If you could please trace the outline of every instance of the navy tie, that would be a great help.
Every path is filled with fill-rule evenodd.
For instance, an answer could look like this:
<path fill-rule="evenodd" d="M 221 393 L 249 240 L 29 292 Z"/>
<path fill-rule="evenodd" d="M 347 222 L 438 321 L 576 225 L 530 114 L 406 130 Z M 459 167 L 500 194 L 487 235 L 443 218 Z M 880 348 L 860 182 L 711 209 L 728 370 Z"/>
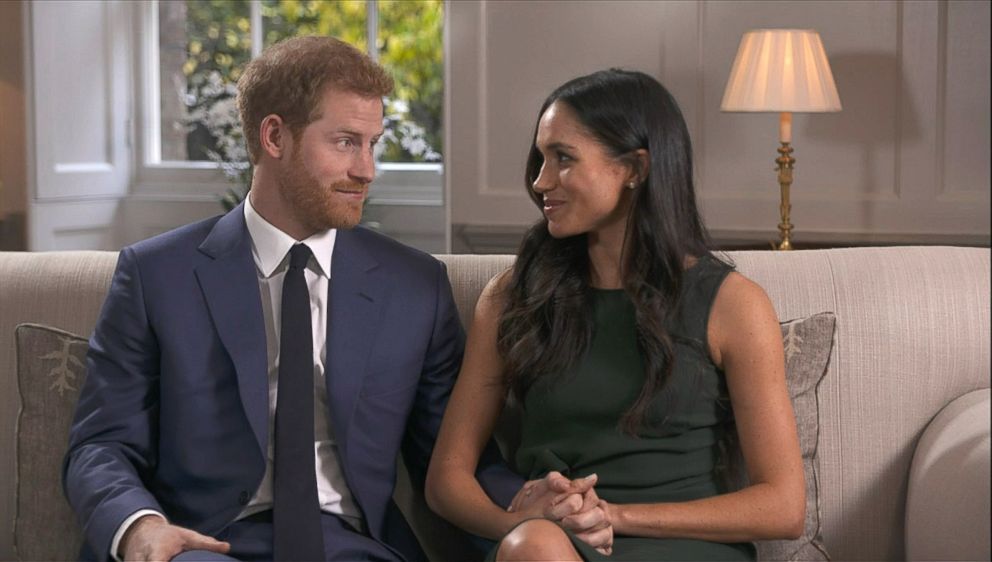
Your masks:
<path fill-rule="evenodd" d="M 316 482 L 314 436 L 314 369 L 310 297 L 304 273 L 311 251 L 305 244 L 295 244 L 290 251 L 290 265 L 284 280 L 282 299 L 277 403 L 275 419 L 274 499 L 273 514 L 273 554 L 276 561 L 311 561 L 324 559 L 324 552 L 320 509 Z"/>

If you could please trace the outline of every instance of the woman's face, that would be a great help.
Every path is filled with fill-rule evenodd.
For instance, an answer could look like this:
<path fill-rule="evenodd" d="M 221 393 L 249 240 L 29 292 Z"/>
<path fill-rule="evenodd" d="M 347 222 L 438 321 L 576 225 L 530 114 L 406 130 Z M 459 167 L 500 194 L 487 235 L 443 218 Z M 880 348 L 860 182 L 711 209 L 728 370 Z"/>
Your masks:
<path fill-rule="evenodd" d="M 537 128 L 536 146 L 543 157 L 543 163 L 532 189 L 544 199 L 543 212 L 548 221 L 549 233 L 557 239 L 586 233 L 622 240 L 628 211 L 635 191 L 626 187 L 634 178 L 631 167 L 608 154 L 604 148 L 580 123 L 570 106 L 555 101 L 542 115 Z"/>

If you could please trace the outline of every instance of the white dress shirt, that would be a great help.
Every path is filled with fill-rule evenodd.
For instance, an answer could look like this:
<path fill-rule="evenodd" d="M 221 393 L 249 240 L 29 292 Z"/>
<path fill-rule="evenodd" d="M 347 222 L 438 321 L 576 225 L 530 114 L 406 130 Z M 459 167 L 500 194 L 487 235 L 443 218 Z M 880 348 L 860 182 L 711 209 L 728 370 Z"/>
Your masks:
<path fill-rule="evenodd" d="M 337 231 L 332 229 L 312 236 L 301 242 L 307 245 L 313 254 L 304 272 L 310 295 L 313 338 L 315 463 L 319 501 L 322 511 L 338 515 L 357 528 L 361 528 L 361 514 L 347 486 L 340 465 L 335 438 L 329 414 L 325 379 L 326 365 L 326 332 L 328 317 L 328 283 L 331 273 L 331 260 Z M 284 278 L 289 264 L 288 252 L 297 241 L 268 222 L 254 210 L 249 198 L 245 199 L 244 211 L 258 277 L 266 335 L 268 364 L 269 412 L 269 433 L 266 471 L 258 490 L 241 514 L 240 518 L 272 508 L 273 496 L 274 423 L 277 400 L 282 291 Z"/>
<path fill-rule="evenodd" d="M 336 230 L 332 229 L 312 236 L 301 242 L 307 245 L 313 254 L 306 267 L 305 276 L 310 295 L 313 336 L 315 467 L 319 502 L 322 511 L 338 515 L 355 529 L 363 529 L 361 514 L 344 479 L 328 408 L 325 379 L 326 365 L 326 330 L 328 318 L 328 283 L 331 273 L 331 259 L 336 238 Z M 257 213 L 247 196 L 244 206 L 244 214 L 250 236 L 260 293 L 267 345 L 268 399 L 269 414 L 268 443 L 265 472 L 259 488 L 237 519 L 273 508 L 274 424 L 278 387 L 282 286 L 289 263 L 288 252 L 297 241 L 268 222 Z M 120 541 L 132 523 L 144 515 L 164 515 L 152 510 L 140 510 L 129 516 L 119 528 L 112 541 L 111 554 L 117 561 Z"/>

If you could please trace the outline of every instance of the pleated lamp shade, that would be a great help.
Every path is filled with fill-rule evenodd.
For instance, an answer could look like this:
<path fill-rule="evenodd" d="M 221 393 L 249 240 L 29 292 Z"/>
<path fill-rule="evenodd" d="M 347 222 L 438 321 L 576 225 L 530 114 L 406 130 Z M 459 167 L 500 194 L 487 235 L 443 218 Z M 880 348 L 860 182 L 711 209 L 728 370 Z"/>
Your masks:
<path fill-rule="evenodd" d="M 734 62 L 721 105 L 721 111 L 742 112 L 838 112 L 842 108 L 831 70 L 818 33 L 812 30 L 788 29 L 764 29 L 747 31 L 743 36 Z"/>

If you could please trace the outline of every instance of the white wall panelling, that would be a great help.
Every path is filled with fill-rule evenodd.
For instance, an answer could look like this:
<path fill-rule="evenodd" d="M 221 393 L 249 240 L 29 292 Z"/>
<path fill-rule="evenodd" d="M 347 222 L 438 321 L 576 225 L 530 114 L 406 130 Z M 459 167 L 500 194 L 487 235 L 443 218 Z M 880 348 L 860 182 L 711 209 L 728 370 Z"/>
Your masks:
<path fill-rule="evenodd" d="M 704 216 L 711 230 L 757 240 L 772 238 L 778 219 L 778 186 L 774 171 L 777 143 L 777 115 L 720 113 L 719 104 L 740 38 L 749 28 L 796 27 L 818 29 L 828 53 L 845 110 L 834 114 L 796 114 L 793 127 L 796 164 L 792 216 L 798 241 L 808 240 L 969 243 L 988 243 L 990 230 L 989 119 L 989 3 L 980 2 L 639 2 L 504 1 L 451 3 L 451 136 L 448 170 L 452 196 L 452 222 L 458 225 L 526 225 L 540 216 L 523 193 L 521 172 L 540 102 L 554 87 L 577 75 L 612 66 L 641 70 L 658 78 L 678 98 L 693 136 L 699 193 Z"/>
<path fill-rule="evenodd" d="M 657 67 L 661 36 L 656 33 L 659 15 L 668 9 L 665 3 L 643 2 L 454 2 L 447 4 L 451 22 L 450 73 L 448 80 L 451 103 L 450 133 L 453 141 L 448 144 L 448 172 L 451 185 L 452 222 L 475 224 L 527 224 L 540 216 L 525 194 L 523 186 L 523 164 L 541 103 L 551 90 L 568 78 L 609 66 L 625 66 L 653 72 Z M 643 38 L 636 42 L 624 39 L 626 35 Z"/>
<path fill-rule="evenodd" d="M 114 199 L 102 200 L 56 201 L 35 201 L 31 203 L 29 227 L 29 249 L 33 251 L 52 251 L 106 249 L 117 249 L 121 217 L 121 201 Z"/>
<path fill-rule="evenodd" d="M 989 221 L 988 211 L 990 176 L 990 94 L 989 88 L 990 78 L 990 2 L 949 2 L 940 4 L 940 14 L 945 32 L 940 42 L 940 62 L 944 68 L 938 91 L 940 116 L 942 120 L 938 142 L 938 161 L 941 165 L 939 197 L 942 201 L 969 203 L 984 206 L 986 229 Z M 961 83 L 978 87 L 960 87 Z M 974 125 L 985 124 L 983 128 Z"/>
<path fill-rule="evenodd" d="M 34 180 L 29 213 L 29 249 L 44 250 L 69 247 L 113 248 L 113 224 L 115 201 L 127 194 L 131 178 L 130 127 L 131 88 L 130 35 L 119 31 L 130 26 L 131 4 L 122 1 L 92 2 L 27 2 L 30 50 L 29 125 L 33 158 L 30 173 Z M 101 212 L 79 213 L 72 217 L 73 229 L 61 229 L 62 222 L 80 209 L 79 202 L 89 202 L 88 210 L 100 208 Z"/>

